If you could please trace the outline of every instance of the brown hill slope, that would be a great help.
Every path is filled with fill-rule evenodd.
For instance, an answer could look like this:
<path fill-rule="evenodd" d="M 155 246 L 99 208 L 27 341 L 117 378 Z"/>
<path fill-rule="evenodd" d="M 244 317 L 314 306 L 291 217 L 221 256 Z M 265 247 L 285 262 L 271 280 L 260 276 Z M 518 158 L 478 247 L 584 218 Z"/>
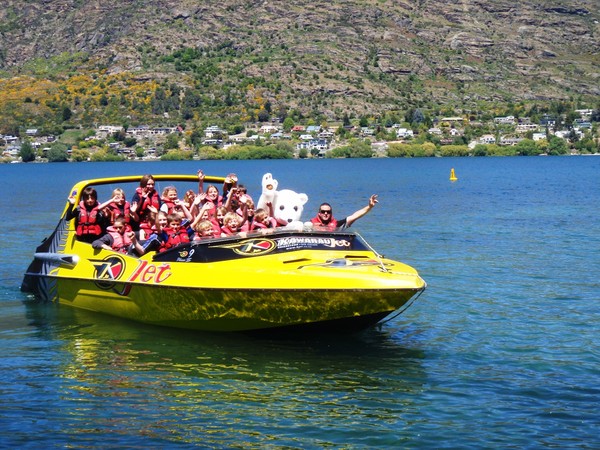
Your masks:
<path fill-rule="evenodd" d="M 293 109 L 338 118 L 345 112 L 372 114 L 412 107 L 459 106 L 472 109 L 480 108 L 483 104 L 573 99 L 594 102 L 600 94 L 600 13 L 597 0 L 542 1 L 470 0 L 451 2 L 433 0 L 267 1 L 261 3 L 236 0 L 207 1 L 191 0 L 4 0 L 0 15 L 0 67 L 6 77 L 19 73 L 55 80 L 77 72 L 109 74 L 128 73 L 140 81 L 165 80 L 202 92 L 204 110 L 222 114 L 228 105 L 253 99 L 261 107 Z"/>

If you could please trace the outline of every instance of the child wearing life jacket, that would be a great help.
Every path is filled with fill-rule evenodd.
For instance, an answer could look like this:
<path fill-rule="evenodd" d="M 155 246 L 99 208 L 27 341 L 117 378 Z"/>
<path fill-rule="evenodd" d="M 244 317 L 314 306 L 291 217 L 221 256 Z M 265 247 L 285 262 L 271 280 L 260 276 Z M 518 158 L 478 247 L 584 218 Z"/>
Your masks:
<path fill-rule="evenodd" d="M 144 254 L 144 249 L 137 240 L 134 231 L 127 231 L 127 224 L 124 216 L 117 216 L 115 219 L 114 224 L 108 227 L 106 234 L 92 243 L 92 246 L 96 249 L 101 249 L 110 250 L 121 253 L 126 254 L 133 250 L 139 255 Z"/>
<path fill-rule="evenodd" d="M 159 210 L 170 214 L 177 213 L 185 220 L 191 222 L 193 218 L 188 207 L 178 197 L 177 189 L 173 186 L 167 186 L 163 191 L 161 199 L 162 204 Z"/>
<path fill-rule="evenodd" d="M 167 216 L 168 226 L 162 230 L 163 236 L 163 241 L 159 249 L 159 252 L 163 252 L 178 245 L 191 242 L 188 231 L 185 227 L 182 227 L 182 217 L 178 214 L 174 213 Z"/>
<path fill-rule="evenodd" d="M 198 172 L 198 193 L 201 197 L 201 201 L 200 206 L 202 206 L 206 203 L 212 203 L 214 209 L 224 204 L 224 200 L 228 195 L 229 190 L 233 187 L 237 185 L 237 176 L 234 174 L 228 174 L 224 181 L 223 188 L 223 195 L 220 197 L 218 188 L 213 185 L 209 185 L 205 192 L 204 187 L 204 175 L 201 169 Z"/>
<path fill-rule="evenodd" d="M 215 231 L 212 222 L 209 220 L 201 220 L 195 224 L 194 229 L 195 233 L 194 240 L 196 241 L 200 240 L 209 239 L 215 237 Z"/>
<path fill-rule="evenodd" d="M 198 205 L 200 208 L 206 204 L 210 205 L 215 214 L 217 208 L 223 206 L 223 197 L 219 195 L 218 189 L 213 185 L 209 185 L 206 191 L 199 194 L 200 201 Z"/>
<path fill-rule="evenodd" d="M 236 235 L 245 236 L 245 233 L 241 231 L 242 220 L 237 213 L 233 212 L 228 212 L 223 219 L 223 225 L 221 228 L 221 237 L 226 237 Z"/>
<path fill-rule="evenodd" d="M 263 208 L 259 208 L 254 212 L 254 216 L 252 221 L 250 225 L 250 231 L 255 231 L 266 232 L 277 227 L 277 223 L 275 219 L 269 216 L 268 212 Z"/>
<path fill-rule="evenodd" d="M 212 211 L 211 206 L 206 203 L 199 211 L 195 217 L 191 224 L 192 229 L 196 230 L 196 226 L 199 222 L 204 221 L 209 221 L 213 228 L 214 236 L 219 236 L 221 231 L 220 230 L 221 227 Z"/>
<path fill-rule="evenodd" d="M 114 224 L 114 221 L 117 216 L 122 216 L 125 218 L 127 226 L 127 231 L 133 230 L 130 224 L 131 218 L 131 209 L 130 204 L 126 199 L 124 190 L 120 188 L 117 188 L 112 191 L 112 195 L 111 199 L 103 203 L 99 207 L 100 210 L 105 211 L 108 220 L 110 224 Z"/>
<path fill-rule="evenodd" d="M 71 220 L 75 218 L 76 237 L 80 241 L 90 243 L 99 238 L 103 234 L 105 225 L 105 218 L 100 208 L 97 198 L 97 193 L 95 189 L 91 187 L 86 187 L 81 194 L 81 200 L 78 205 L 67 212 L 66 220 Z M 74 207 L 75 204 L 75 197 L 72 196 L 67 199 Z"/>
<path fill-rule="evenodd" d="M 142 177 L 140 181 L 140 186 L 136 190 L 132 198 L 130 206 L 131 215 L 132 219 L 131 223 L 133 230 L 138 230 L 144 226 L 149 229 L 153 226 L 156 215 L 160 209 L 161 203 L 158 193 L 155 189 L 155 181 L 152 175 L 147 174 Z"/>
<path fill-rule="evenodd" d="M 167 240 L 166 233 L 163 233 L 163 231 L 168 225 L 168 217 L 166 213 L 160 210 L 156 216 L 155 225 L 150 229 L 145 241 L 143 243 L 144 253 L 151 251 L 158 251 L 163 243 Z"/>

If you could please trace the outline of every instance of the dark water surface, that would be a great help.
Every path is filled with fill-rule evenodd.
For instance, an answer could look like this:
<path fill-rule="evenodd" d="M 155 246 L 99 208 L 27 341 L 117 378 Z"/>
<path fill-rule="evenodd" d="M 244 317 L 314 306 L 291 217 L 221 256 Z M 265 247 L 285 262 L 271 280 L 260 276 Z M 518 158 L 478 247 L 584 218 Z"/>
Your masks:
<path fill-rule="evenodd" d="M 230 162 L 119 163 L 0 165 L 0 202 L 4 225 L 0 259 L 0 447 L 53 448 L 179 447 L 226 448 L 600 448 L 600 346 L 600 157 L 530 158 L 408 159 Z M 312 216 L 321 200 L 331 202 L 338 219 L 365 205 L 370 193 L 379 193 L 381 204 L 354 226 L 378 251 L 416 267 L 429 284 L 429 288 L 407 312 L 375 329 L 353 336 L 319 337 L 289 340 L 188 332 L 152 327 L 58 306 L 33 304 L 18 288 L 37 244 L 53 230 L 73 182 L 84 178 L 137 173 L 194 173 L 199 168 L 218 176 L 234 170 L 258 200 L 262 173 L 271 171 L 281 187 L 309 194 L 304 220 Z M 449 183 L 450 168 L 455 167 L 459 182 Z"/>

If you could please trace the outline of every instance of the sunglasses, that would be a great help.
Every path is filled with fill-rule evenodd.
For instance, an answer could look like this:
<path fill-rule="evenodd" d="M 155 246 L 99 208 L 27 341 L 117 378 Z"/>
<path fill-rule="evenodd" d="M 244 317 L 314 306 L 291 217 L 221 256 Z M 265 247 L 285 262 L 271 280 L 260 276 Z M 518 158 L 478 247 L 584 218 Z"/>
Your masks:
<path fill-rule="evenodd" d="M 322 210 L 322 208 L 319 212 L 322 214 L 330 214 L 333 212 L 330 210 Z"/>

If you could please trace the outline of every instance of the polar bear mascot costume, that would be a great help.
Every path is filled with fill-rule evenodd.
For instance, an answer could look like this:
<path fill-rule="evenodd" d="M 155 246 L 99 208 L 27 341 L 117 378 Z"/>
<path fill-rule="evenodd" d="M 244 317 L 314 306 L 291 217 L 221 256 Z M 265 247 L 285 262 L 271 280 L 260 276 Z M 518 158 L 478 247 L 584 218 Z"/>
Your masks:
<path fill-rule="evenodd" d="M 267 173 L 263 175 L 262 184 L 262 192 L 257 204 L 257 208 L 262 208 L 269 212 L 268 202 L 272 204 L 273 211 L 273 215 L 279 226 L 294 230 L 301 231 L 304 226 L 301 220 L 303 209 L 308 200 L 308 196 L 303 193 L 297 193 L 289 189 L 277 190 L 278 186 L 278 181 L 272 177 L 272 173 Z"/>

